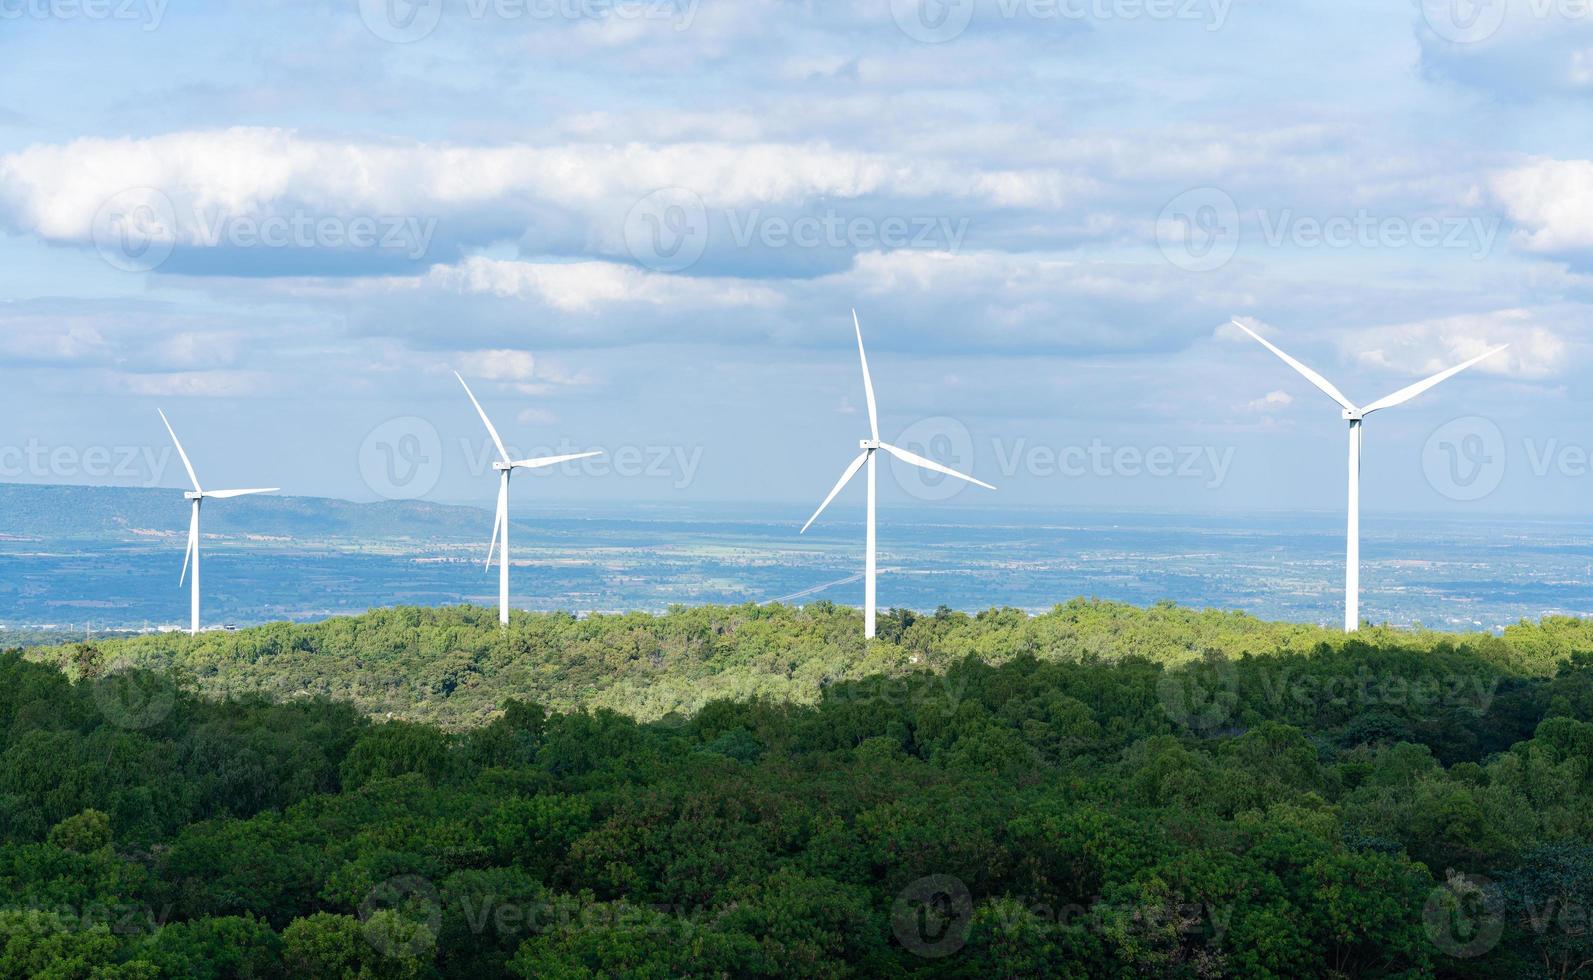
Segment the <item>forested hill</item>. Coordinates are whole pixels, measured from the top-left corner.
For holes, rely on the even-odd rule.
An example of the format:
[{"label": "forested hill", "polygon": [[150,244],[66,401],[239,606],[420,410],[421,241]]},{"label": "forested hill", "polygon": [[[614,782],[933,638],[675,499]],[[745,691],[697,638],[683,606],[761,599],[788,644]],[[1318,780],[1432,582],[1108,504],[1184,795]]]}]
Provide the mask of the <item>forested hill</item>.
[{"label": "forested hill", "polygon": [[[394,610],[324,624],[75,646],[46,654],[68,668],[0,655],[0,976],[69,978],[888,977],[1572,977],[1593,955],[1593,658],[1584,625],[1562,620],[1478,638],[1368,631],[1352,639],[1223,614],[1074,603],[1047,616],[891,617],[884,640],[863,647],[856,612],[825,607],[698,609],[657,617],[518,617],[504,635],[484,609]],[[605,700],[646,716],[701,703],[701,686],[745,695],[647,723],[589,707],[557,712],[506,696],[514,688],[556,694],[563,708]],[[221,701],[194,696],[166,675],[127,667],[164,658]],[[384,706],[458,725],[457,731],[366,714]],[[309,696],[328,686],[360,705]]]},{"label": "forested hill", "polygon": [[[172,672],[184,685],[210,696],[259,693],[280,701],[319,695],[350,702],[366,713],[460,728],[485,723],[511,698],[530,700],[553,709],[608,708],[644,721],[695,710],[712,699],[762,697],[811,705],[829,684],[867,676],[900,677],[923,670],[939,672],[968,656],[996,665],[1023,654],[1051,662],[1118,661],[1133,656],[1173,666],[1204,658],[1336,650],[1468,651],[1505,672],[1541,678],[1575,650],[1593,650],[1593,626],[1578,620],[1556,619],[1509,628],[1502,637],[1368,628],[1354,637],[1319,627],[1262,621],[1242,614],[1159,605],[1150,608],[1077,600],[1038,617],[1008,609],[970,615],[949,611],[923,616],[895,609],[881,617],[879,642],[864,644],[859,611],[820,601],[801,608],[781,605],[678,608],[664,615],[514,614],[507,630],[499,626],[494,611],[475,607],[393,608],[311,624],[278,623],[246,630],[159,634],[96,643],[88,657],[100,665],[147,667]],[[74,670],[82,650],[63,646],[29,654]]]}]

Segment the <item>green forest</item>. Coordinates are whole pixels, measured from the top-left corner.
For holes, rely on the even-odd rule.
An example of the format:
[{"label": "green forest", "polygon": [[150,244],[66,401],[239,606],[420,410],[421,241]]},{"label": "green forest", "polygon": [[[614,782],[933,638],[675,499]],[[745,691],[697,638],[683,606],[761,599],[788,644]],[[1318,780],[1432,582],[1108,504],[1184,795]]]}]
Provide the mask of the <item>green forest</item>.
[{"label": "green forest", "polygon": [[[1547,676],[1574,650],[1593,650],[1593,624],[1566,618],[1513,627],[1500,636],[1366,628],[1351,642],[1337,629],[1263,621],[1241,613],[1190,609],[1164,604],[1147,608],[1078,599],[1037,617],[1015,609],[995,609],[973,616],[947,610],[923,617],[900,609],[881,613],[876,643],[864,643],[861,611],[820,601],[801,607],[769,605],[679,607],[661,614],[586,615],[514,613],[507,631],[499,626],[495,610],[476,607],[392,608],[310,624],[277,623],[244,630],[154,634],[96,644],[98,661],[110,668],[140,667],[170,673],[182,687],[215,698],[260,694],[278,702],[320,696],[351,703],[373,717],[430,722],[456,731],[496,718],[510,699],[533,701],[551,711],[606,708],[642,721],[694,713],[712,700],[767,700],[815,705],[826,687],[839,681],[944,670],[969,657],[994,666],[1025,654],[1041,660],[1116,662],[1133,656],[1176,667],[1207,657],[1312,652],[1355,645],[1434,651],[1461,643],[1526,675]],[[28,654],[74,672],[77,647],[67,645]]]},{"label": "green forest", "polygon": [[856,610],[828,605],[676,609],[662,616],[516,615],[506,630],[484,609],[392,609],[328,622],[10,651],[0,658],[0,976],[77,977],[1416,977],[1575,977],[1593,970],[1593,625],[1561,618],[1517,626],[1496,637],[1371,628],[1353,636],[1226,613],[1075,601],[1043,615],[891,612],[866,644]]}]

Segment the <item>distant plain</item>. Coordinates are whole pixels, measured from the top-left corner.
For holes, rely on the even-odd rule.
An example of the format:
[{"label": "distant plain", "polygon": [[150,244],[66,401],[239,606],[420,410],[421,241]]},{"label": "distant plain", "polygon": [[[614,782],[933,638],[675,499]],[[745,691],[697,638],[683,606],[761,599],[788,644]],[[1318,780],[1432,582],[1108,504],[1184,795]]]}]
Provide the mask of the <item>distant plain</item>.
[{"label": "distant plain", "polygon": [[[1190,606],[1242,610],[1267,619],[1320,624],[1336,623],[1342,603],[1342,517],[1332,513],[1191,515],[1139,512],[884,507],[880,513],[881,606],[974,611],[999,605],[1039,612],[1079,595],[1146,605],[1165,599]],[[803,536],[796,533],[807,514],[801,507],[700,505],[659,507],[575,506],[526,500],[514,514],[514,606],[530,610],[661,611],[674,604],[828,600],[853,606],[861,603],[862,509],[841,507]],[[358,504],[312,498],[270,497],[233,501],[206,514],[203,578],[207,623],[245,625],[275,620],[311,620],[391,605],[493,604],[497,578],[482,567],[492,515],[486,509],[419,503]],[[163,490],[0,485],[0,625],[13,632],[42,626],[67,631],[170,627],[185,621],[188,597],[178,583],[187,513],[180,496]],[[1363,615],[1374,622],[1486,631],[1552,614],[1593,616],[1593,523],[1563,519],[1479,519],[1368,513],[1363,520]]]}]

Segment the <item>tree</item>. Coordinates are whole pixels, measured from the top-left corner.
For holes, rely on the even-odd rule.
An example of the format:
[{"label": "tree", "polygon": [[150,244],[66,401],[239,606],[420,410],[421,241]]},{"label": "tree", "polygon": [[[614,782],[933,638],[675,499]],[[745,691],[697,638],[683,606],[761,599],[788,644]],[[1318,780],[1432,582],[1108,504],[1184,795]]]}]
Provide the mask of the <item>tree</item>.
[{"label": "tree", "polygon": [[276,980],[285,976],[281,959],[281,941],[266,923],[248,915],[216,917],[168,924],[152,935],[140,956],[158,968],[160,976],[190,978],[198,980]]},{"label": "tree", "polygon": [[104,812],[94,809],[86,809],[78,814],[67,818],[53,827],[48,836],[48,842],[67,850],[83,854],[111,847],[112,837],[110,818]]},{"label": "tree", "polygon": [[417,925],[390,911],[384,910],[373,915],[363,923],[355,917],[322,912],[291,922],[282,934],[283,958],[290,975],[338,980],[411,980],[425,975],[435,944],[435,937],[428,935],[425,925]]},{"label": "tree", "polygon": [[1521,864],[1499,883],[1499,892],[1508,921],[1518,929],[1536,953],[1546,975],[1564,980],[1593,971],[1593,870],[1593,845],[1579,841],[1564,841],[1537,845],[1524,855]]}]

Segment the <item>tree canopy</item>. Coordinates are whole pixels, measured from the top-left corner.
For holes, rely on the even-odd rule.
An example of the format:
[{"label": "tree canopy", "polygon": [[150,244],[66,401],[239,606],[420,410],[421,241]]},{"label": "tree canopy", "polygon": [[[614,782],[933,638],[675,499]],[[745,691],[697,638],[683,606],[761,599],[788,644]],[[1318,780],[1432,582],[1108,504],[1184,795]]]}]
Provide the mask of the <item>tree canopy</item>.
[{"label": "tree canopy", "polygon": [[[186,638],[157,637],[0,658],[0,975],[60,977],[851,977],[1571,976],[1588,973],[1593,871],[1593,658],[1580,623],[1552,621],[1489,637],[1370,630],[1351,638],[1224,614],[1075,603],[1047,615],[893,615],[891,636],[864,647],[852,612],[826,607],[680,610],[663,617],[521,617],[501,634],[485,610],[390,610],[353,620]],[[361,686],[403,664],[427,679],[395,690]],[[335,691],[313,690],[312,651],[325,655]],[[516,684],[558,693],[544,702],[493,696]]]}]

